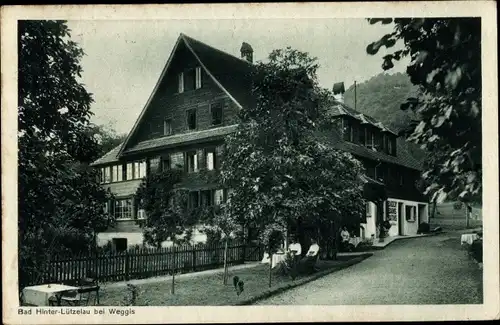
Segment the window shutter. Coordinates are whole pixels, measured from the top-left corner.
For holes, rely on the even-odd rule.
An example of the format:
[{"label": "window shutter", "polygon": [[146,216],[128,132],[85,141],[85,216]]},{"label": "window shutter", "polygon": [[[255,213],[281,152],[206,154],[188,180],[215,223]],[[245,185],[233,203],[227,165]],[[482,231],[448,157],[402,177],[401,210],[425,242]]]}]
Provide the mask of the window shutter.
[{"label": "window shutter", "polygon": [[178,91],[179,93],[183,93],[184,91],[184,75],[182,71],[180,74],[179,72],[178,79]]},{"label": "window shutter", "polygon": [[202,87],[202,72],[201,67],[196,67],[196,73],[195,71],[196,77],[196,81],[195,88],[198,89]]}]

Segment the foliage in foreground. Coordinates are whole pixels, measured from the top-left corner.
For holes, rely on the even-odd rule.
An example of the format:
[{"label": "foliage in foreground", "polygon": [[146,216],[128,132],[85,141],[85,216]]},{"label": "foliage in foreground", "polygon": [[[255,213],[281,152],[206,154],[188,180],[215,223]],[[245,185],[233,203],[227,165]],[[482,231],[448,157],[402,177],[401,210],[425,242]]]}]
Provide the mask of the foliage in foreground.
[{"label": "foliage in foreground", "polygon": [[90,108],[92,97],[78,80],[81,76],[80,60],[84,53],[70,38],[70,32],[64,21],[19,21],[18,28],[18,128],[19,214],[18,219],[19,237],[19,285],[23,286],[24,282],[44,269],[44,264],[49,261],[52,254],[61,251],[77,252],[88,251],[94,247],[96,233],[114,221],[103,212],[104,203],[112,196],[99,186],[96,172],[87,165],[99,156],[98,143],[91,134],[89,119],[91,115]]},{"label": "foliage in foreground", "polygon": [[376,54],[381,47],[391,48],[398,43],[402,43],[402,48],[384,56],[382,67],[385,71],[393,67],[393,60],[399,60],[404,57],[412,59],[407,69],[411,82],[419,87],[420,96],[408,98],[406,103],[401,105],[402,110],[412,109],[418,116],[418,123],[412,124],[408,131],[408,139],[420,145],[430,153],[422,176],[427,184],[427,192],[440,200],[458,198],[465,201],[481,201],[482,187],[482,168],[481,159],[482,153],[481,124],[482,96],[481,77],[481,20],[477,18],[461,18],[368,19],[369,23],[395,24],[393,32],[385,35],[379,40],[368,45],[367,50],[368,54]]},{"label": "foliage in foreground", "polygon": [[300,229],[305,223],[316,230],[316,237],[321,227],[330,227],[333,221],[340,224],[342,218],[359,219],[363,205],[361,185],[358,175],[362,172],[361,164],[349,154],[330,148],[326,142],[319,139],[316,134],[326,122],[325,109],[321,104],[327,96],[326,92],[318,87],[316,76],[317,65],[316,60],[301,52],[288,48],[284,50],[274,50],[269,57],[269,62],[257,64],[253,75],[254,85],[253,91],[257,101],[255,107],[245,107],[240,113],[241,122],[234,134],[227,137],[221,172],[221,181],[224,186],[231,189],[227,205],[230,212],[239,224],[256,226],[264,243],[267,247],[274,232],[287,232],[291,227]]}]

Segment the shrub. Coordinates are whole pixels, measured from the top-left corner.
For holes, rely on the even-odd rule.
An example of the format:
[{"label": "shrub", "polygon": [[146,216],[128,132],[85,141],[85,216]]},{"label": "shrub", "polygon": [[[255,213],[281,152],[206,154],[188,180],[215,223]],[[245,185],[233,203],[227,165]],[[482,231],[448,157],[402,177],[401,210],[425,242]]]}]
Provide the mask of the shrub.
[{"label": "shrub", "polygon": [[478,262],[482,263],[483,253],[483,244],[482,239],[476,239],[469,247],[469,252],[474,259]]},{"label": "shrub", "polygon": [[430,225],[428,223],[424,222],[422,222],[419,226],[417,232],[417,234],[425,234],[430,232]]},{"label": "shrub", "polygon": [[292,271],[293,264],[294,262],[293,257],[291,254],[287,253],[284,259],[279,262],[276,267],[273,271],[275,275],[282,276],[289,276],[291,271]]},{"label": "shrub", "polygon": [[137,300],[139,295],[139,291],[137,286],[129,283],[126,288],[126,295],[123,300],[123,305],[128,306],[136,306],[137,304]]}]

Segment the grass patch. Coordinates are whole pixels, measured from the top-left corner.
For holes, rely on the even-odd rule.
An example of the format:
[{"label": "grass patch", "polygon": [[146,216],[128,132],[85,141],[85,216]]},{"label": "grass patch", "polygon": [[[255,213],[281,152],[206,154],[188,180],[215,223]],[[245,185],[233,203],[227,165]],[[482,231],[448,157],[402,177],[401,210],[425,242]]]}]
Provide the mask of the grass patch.
[{"label": "grass patch", "polygon": [[[236,305],[259,296],[271,290],[278,289],[314,278],[319,274],[337,270],[353,264],[354,260],[359,260],[367,257],[339,256],[338,260],[332,261],[318,261],[319,271],[311,275],[297,277],[294,281],[289,277],[285,277],[272,274],[272,288],[268,287],[269,271],[269,266],[265,264],[250,268],[235,270],[229,269],[229,278],[227,286],[222,284],[223,276],[222,272],[206,275],[176,278],[175,289],[175,294],[171,295],[171,278],[167,277],[164,281],[138,285],[138,294],[135,305],[140,306],[209,306]],[[100,296],[100,306],[119,306],[124,304],[124,298],[127,294],[127,287],[103,287]],[[238,276],[244,283],[244,291],[238,297],[232,283],[233,276]]]}]

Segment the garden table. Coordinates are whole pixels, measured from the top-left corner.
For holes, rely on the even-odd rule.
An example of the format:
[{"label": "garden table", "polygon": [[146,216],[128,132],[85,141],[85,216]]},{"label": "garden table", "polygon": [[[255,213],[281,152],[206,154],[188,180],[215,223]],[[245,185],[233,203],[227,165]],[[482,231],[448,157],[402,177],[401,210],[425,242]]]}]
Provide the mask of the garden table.
[{"label": "garden table", "polygon": [[77,287],[60,284],[44,284],[35,286],[25,287],[23,290],[24,303],[31,305],[38,306],[49,306],[49,300],[53,295],[57,301],[57,305],[60,306],[61,302],[62,295],[66,292],[79,289]]},{"label": "garden table", "polygon": [[[277,266],[275,265],[278,265],[280,261],[285,260],[286,256],[284,252],[278,252],[273,254],[272,258],[271,267],[273,268]],[[264,256],[261,262],[266,264],[269,263],[269,255],[268,253],[264,253]]]},{"label": "garden table", "polygon": [[470,245],[478,238],[479,238],[478,234],[474,233],[470,233],[472,234],[462,234],[461,239],[461,244],[464,245],[462,244],[466,243]]}]

